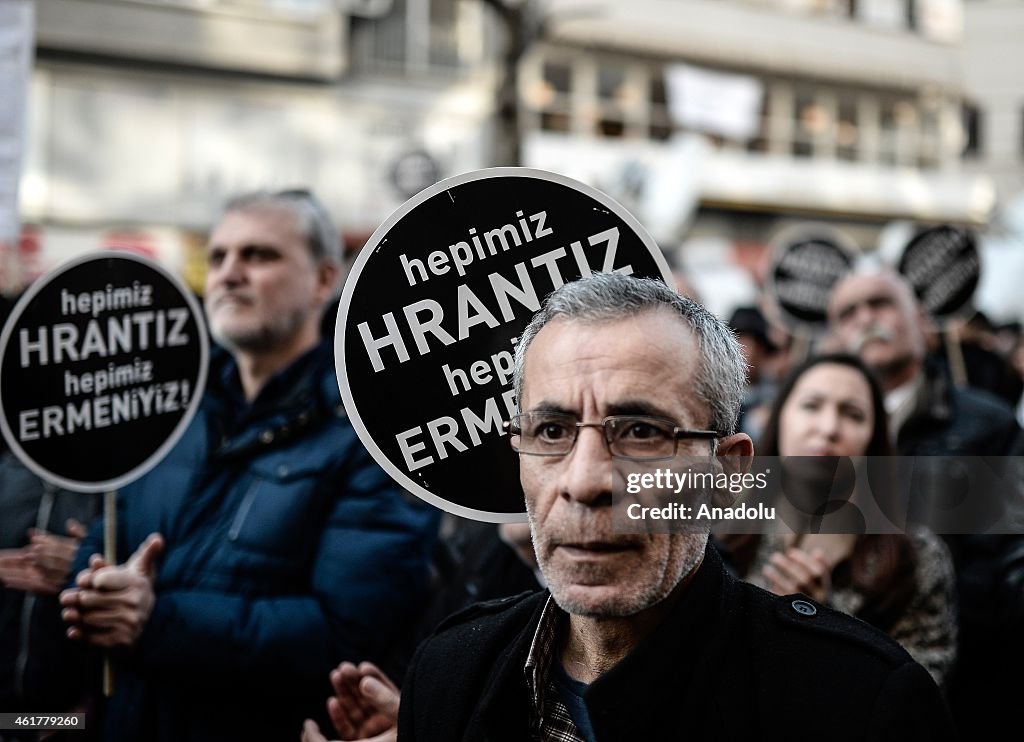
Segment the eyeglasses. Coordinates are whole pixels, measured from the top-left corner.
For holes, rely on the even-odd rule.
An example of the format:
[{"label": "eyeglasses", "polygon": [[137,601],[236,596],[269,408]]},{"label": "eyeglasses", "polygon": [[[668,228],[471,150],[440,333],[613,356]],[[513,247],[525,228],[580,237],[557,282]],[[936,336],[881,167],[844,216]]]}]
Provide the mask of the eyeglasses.
[{"label": "eyeglasses", "polygon": [[572,450],[580,428],[588,427],[601,428],[609,453],[615,457],[640,460],[673,458],[676,454],[679,440],[697,439],[712,440],[720,437],[719,433],[709,430],[688,430],[677,427],[673,421],[657,417],[624,415],[606,417],[599,423],[582,423],[573,414],[557,412],[538,411],[518,414],[503,425],[511,435],[511,442],[515,451],[522,454],[545,456],[564,456]]}]

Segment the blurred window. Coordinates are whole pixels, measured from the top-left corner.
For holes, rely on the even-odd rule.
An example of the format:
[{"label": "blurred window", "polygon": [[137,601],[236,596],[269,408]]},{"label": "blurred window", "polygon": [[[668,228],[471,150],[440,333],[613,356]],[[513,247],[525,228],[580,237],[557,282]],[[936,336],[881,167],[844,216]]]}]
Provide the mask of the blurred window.
[{"label": "blurred window", "polygon": [[541,128],[547,131],[568,132],[572,129],[571,110],[572,76],[573,70],[569,62],[547,60],[543,63],[541,80],[531,88],[528,102],[541,110]]},{"label": "blurred window", "polygon": [[649,100],[650,110],[649,135],[651,139],[662,141],[668,140],[672,135],[674,128],[668,108],[666,88],[662,71],[658,70],[651,73],[649,88]]},{"label": "blurred window", "polygon": [[794,98],[794,105],[795,123],[791,151],[795,157],[810,157],[814,156],[815,141],[828,125],[828,113],[811,91],[805,89],[798,91]]},{"label": "blurred window", "polygon": [[566,52],[542,55],[532,64],[527,64],[523,71],[521,84],[523,107],[529,120],[544,131],[584,134],[601,138],[667,138],[672,130],[666,106],[663,83],[655,81],[660,75],[654,65],[633,59],[566,54]]},{"label": "blurred window", "polygon": [[[627,70],[620,64],[605,62],[599,64],[597,70],[597,102],[598,114],[596,122],[597,134],[604,137],[623,137],[626,133],[627,104],[635,97],[627,83]],[[636,104],[641,103],[637,99]]]},{"label": "blurred window", "polygon": [[[721,137],[708,137],[711,145],[736,151],[808,159],[832,159],[893,167],[938,168],[949,154],[950,137],[944,132],[945,108],[949,101],[934,91],[922,90],[917,96],[773,76],[763,76],[759,129],[749,140],[737,141]],[[563,49],[546,49],[525,67],[522,81],[523,109],[531,125],[542,130],[608,139],[644,139],[665,142],[683,127],[670,116],[664,63]],[[965,111],[965,129],[970,122]]]},{"label": "blurred window", "polygon": [[920,111],[921,119],[919,156],[919,165],[923,168],[936,168],[940,166],[942,159],[942,113],[939,101],[933,98],[922,99]]},{"label": "blurred window", "polygon": [[763,153],[768,152],[770,147],[769,138],[769,133],[771,124],[770,117],[770,109],[769,104],[771,93],[770,87],[766,86],[766,90],[761,99],[761,107],[759,115],[760,123],[759,131],[757,135],[746,143],[747,150],[751,152],[759,152]]},{"label": "blurred window", "polygon": [[882,102],[880,109],[879,128],[879,161],[886,165],[895,165],[897,161],[897,136],[896,131],[897,127],[895,107],[895,103],[891,100]]},{"label": "blurred window", "polygon": [[[463,68],[463,55],[460,46],[460,2],[456,0],[393,0],[389,12],[377,18],[364,18],[354,16],[350,18],[354,66],[361,70],[407,74],[454,74]],[[258,0],[262,2],[301,2],[305,0]]]},{"label": "blurred window", "polygon": [[855,161],[859,158],[860,131],[857,101],[853,96],[839,98],[835,132],[835,150],[837,158],[842,160]]},{"label": "blurred window", "polygon": [[965,103],[962,109],[962,115],[964,135],[964,142],[963,157],[969,159],[975,159],[981,156],[982,150],[982,136],[981,131],[983,118],[981,110],[975,104]]}]

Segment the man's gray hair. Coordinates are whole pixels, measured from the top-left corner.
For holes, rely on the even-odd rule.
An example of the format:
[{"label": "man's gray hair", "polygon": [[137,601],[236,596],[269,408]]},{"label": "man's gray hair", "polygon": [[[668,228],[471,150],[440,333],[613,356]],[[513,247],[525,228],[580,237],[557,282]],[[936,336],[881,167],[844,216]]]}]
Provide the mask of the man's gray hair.
[{"label": "man's gray hair", "polygon": [[278,208],[286,210],[294,216],[301,232],[305,236],[307,245],[315,262],[326,261],[341,264],[342,260],[340,236],[327,210],[311,191],[303,189],[290,189],[279,191],[255,191],[236,196],[228,200],[223,209],[223,213],[253,210],[264,208]]},{"label": "man's gray hair", "polygon": [[516,397],[521,403],[523,391],[523,375],[526,353],[533,339],[548,322],[559,319],[598,323],[620,320],[665,307],[677,313],[695,335],[701,356],[693,388],[698,397],[707,404],[710,414],[709,426],[724,436],[735,432],[746,383],[746,365],[738,342],[730,329],[699,303],[680,295],[659,280],[633,277],[612,273],[598,273],[585,278],[565,284],[553,292],[534,316],[520,337],[515,350],[514,379]]}]

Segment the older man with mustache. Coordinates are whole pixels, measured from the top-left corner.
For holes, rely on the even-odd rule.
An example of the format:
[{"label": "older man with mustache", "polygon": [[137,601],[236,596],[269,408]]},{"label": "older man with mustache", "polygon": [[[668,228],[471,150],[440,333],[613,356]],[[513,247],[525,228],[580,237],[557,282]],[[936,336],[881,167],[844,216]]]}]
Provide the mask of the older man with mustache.
[{"label": "older man with mustache", "polygon": [[934,454],[995,455],[1009,454],[1019,431],[1011,410],[998,398],[979,390],[955,387],[941,367],[928,362],[926,339],[928,319],[908,283],[898,274],[888,269],[878,268],[855,272],[841,279],[832,290],[828,312],[830,333],[844,349],[859,356],[877,375],[886,395],[886,404],[897,449],[905,455]]},{"label": "older man with mustache", "polygon": [[[908,283],[897,273],[884,267],[857,271],[841,279],[832,290],[829,306],[829,329],[834,340],[858,356],[876,372],[886,394],[894,442],[900,454],[918,456],[1007,456],[1021,445],[1021,433],[1008,404],[983,390],[954,386],[944,366],[927,357],[925,334],[929,321]],[[947,693],[955,719],[979,737],[996,734],[1015,719],[1016,690],[1000,680],[1000,667],[1024,662],[1024,643],[1020,631],[1024,616],[1020,586],[1024,578],[1024,537],[1017,535],[955,533],[944,537],[953,554],[959,599],[959,656]],[[955,467],[946,475],[943,459],[924,459],[914,465],[918,472],[931,465],[940,473],[931,482],[948,482],[956,490],[958,478]],[[971,492],[968,497],[986,496],[1013,502],[1012,492]],[[914,493],[923,500],[943,501],[942,495],[931,489]],[[959,501],[963,493],[955,491],[945,501]]]},{"label": "older man with mustache", "polygon": [[341,407],[331,343],[320,338],[321,313],[334,292],[340,269],[340,240],[323,207],[308,191],[246,194],[231,201],[209,237],[205,300],[211,333],[225,350],[214,361],[202,407],[185,435],[159,466],[120,493],[118,565],[100,558],[102,523],[80,550],[77,584],[61,596],[69,636],[112,651],[116,675],[103,740],[217,740],[294,738],[307,716],[320,717],[330,669],[341,660],[389,662],[400,657],[427,582],[436,515],[428,506],[410,503],[361,446]]}]

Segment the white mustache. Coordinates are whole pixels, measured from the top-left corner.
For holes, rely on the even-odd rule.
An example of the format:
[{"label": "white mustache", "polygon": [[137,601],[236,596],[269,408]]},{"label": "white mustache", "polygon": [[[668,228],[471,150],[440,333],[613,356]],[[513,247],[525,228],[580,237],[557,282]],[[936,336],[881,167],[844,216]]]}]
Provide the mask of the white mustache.
[{"label": "white mustache", "polygon": [[878,340],[888,342],[893,339],[893,335],[891,331],[886,328],[879,325],[870,325],[856,333],[851,339],[848,344],[848,348],[849,352],[856,354],[860,352],[864,345],[871,341]]}]

